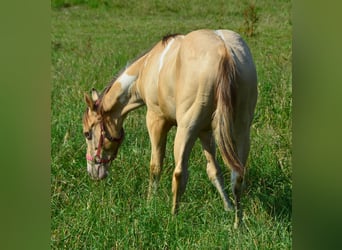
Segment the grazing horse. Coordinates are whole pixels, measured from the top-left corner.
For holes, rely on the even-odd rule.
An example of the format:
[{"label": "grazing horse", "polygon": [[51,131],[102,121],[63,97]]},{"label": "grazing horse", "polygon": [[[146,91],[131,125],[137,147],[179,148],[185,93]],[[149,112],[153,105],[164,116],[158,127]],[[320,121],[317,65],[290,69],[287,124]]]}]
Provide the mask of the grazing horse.
[{"label": "grazing horse", "polygon": [[231,167],[231,180],[235,209],[235,228],[243,218],[240,202],[246,162],[250,147],[250,130],[257,98],[257,77],[255,67],[250,50],[239,34],[228,30],[198,30],[185,35],[169,35],[165,37],[146,53],[141,56],[123,70],[119,75],[100,95],[93,89],[91,95],[85,94],[87,108],[83,118],[83,130],[87,144],[87,170],[93,179],[102,179],[107,176],[110,163],[116,157],[118,149],[124,138],[123,122],[130,111],[145,105],[147,106],[146,122],[151,144],[150,177],[148,197],[156,190],[161,173],[168,132],[172,126],[177,126],[174,147],[175,168],[173,173],[172,184],[173,201],[172,214],[177,213],[181,196],[185,190],[188,178],[188,161],[191,150],[197,138],[200,139],[207,162],[207,175],[220,194],[226,210],[234,208],[225,191],[221,171],[215,156],[216,143],[220,151],[225,164]]}]

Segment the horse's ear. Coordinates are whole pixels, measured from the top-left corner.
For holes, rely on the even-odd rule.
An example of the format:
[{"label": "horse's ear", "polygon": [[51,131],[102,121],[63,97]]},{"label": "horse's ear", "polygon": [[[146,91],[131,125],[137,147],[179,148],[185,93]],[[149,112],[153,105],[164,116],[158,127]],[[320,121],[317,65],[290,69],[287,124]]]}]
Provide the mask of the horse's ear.
[{"label": "horse's ear", "polygon": [[99,100],[99,95],[96,89],[93,88],[91,91],[91,98],[86,92],[84,95],[85,102],[86,102],[88,107],[89,107],[91,111],[94,111],[96,102]]},{"label": "horse's ear", "polygon": [[91,97],[86,93],[84,93],[84,99],[86,103],[89,108],[89,109],[93,111],[94,107],[94,103]]},{"label": "horse's ear", "polygon": [[94,88],[93,87],[91,93],[93,102],[94,102],[98,101],[99,97],[99,95],[96,89]]}]

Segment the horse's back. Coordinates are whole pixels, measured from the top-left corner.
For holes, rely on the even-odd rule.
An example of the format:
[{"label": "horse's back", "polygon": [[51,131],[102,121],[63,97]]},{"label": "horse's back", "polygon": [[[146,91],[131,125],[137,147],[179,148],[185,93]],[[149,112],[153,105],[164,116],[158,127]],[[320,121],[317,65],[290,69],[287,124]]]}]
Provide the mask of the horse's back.
[{"label": "horse's back", "polygon": [[[190,33],[185,36],[179,49],[178,64],[177,71],[178,69],[179,86],[176,86],[181,93],[188,91],[195,92],[200,89],[200,85],[201,83],[205,84],[206,88],[214,88],[216,83],[216,77],[218,73],[220,60],[227,55],[226,51],[233,60],[235,65],[237,85],[244,85],[246,88],[255,89],[257,84],[257,77],[256,70],[251,53],[247,44],[238,33],[228,30],[198,30]],[[182,83],[186,81],[186,85]]]}]

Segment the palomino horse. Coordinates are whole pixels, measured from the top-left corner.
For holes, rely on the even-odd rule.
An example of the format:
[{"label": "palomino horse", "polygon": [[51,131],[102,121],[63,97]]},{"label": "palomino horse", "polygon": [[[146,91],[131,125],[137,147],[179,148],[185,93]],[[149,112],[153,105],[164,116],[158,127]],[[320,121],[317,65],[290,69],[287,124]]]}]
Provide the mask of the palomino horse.
[{"label": "palomino horse", "polygon": [[174,147],[175,168],[173,174],[172,185],[173,199],[172,214],[177,212],[181,196],[185,190],[188,178],[188,163],[190,152],[197,138],[200,139],[207,162],[207,175],[221,196],[226,210],[232,209],[233,207],[224,189],[222,175],[215,156],[216,141],[225,164],[230,166],[232,171],[231,176],[232,188],[235,204],[235,228],[242,219],[240,200],[245,170],[245,166],[250,147],[250,129],[257,98],[257,78],[255,66],[248,46],[237,33],[227,30],[198,30],[185,35],[170,35],[165,37],[150,50],[125,68],[113,82],[99,95],[93,88],[91,97],[85,93],[85,100],[88,106],[83,118],[83,130],[87,144],[87,170],[93,179],[104,179],[107,175],[110,163],[116,156],[118,149],[124,138],[123,122],[129,112],[144,105],[147,107],[146,121],[151,143],[150,178],[148,197],[156,190],[161,173],[166,144],[167,134],[172,126],[177,126]]}]

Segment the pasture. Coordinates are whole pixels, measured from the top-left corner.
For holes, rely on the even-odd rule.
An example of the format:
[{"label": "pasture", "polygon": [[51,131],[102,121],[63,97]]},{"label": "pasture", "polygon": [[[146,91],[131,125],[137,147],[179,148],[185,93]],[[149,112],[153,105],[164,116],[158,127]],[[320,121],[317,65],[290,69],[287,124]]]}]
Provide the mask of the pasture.
[{"label": "pasture", "polygon": [[[255,7],[247,1],[194,0],[189,1],[68,1],[53,0],[51,15],[52,86],[51,101],[51,249],[290,249],[292,245],[292,167],[291,162],[292,54],[291,1],[256,1]],[[189,181],[182,202],[179,214],[175,217],[171,215],[171,182],[174,163],[172,150],[175,128],[169,134],[165,162],[158,192],[149,204],[146,200],[149,176],[150,144],[145,122],[145,108],[141,108],[129,114],[124,124],[126,136],[117,158],[112,164],[109,177],[102,182],[92,181],[87,174],[85,154],[86,146],[82,130],[82,115],[86,106],[82,95],[94,87],[99,90],[104,89],[114,76],[134,58],[151,47],[167,33],[186,33],[199,28],[219,29],[224,28],[239,32],[249,45],[257,68],[259,93],[254,121],[252,126],[251,149],[248,162],[248,172],[242,202],[244,210],[244,225],[237,230],[233,230],[234,212],[224,212],[221,198],[206,176],[206,163],[199,141],[195,144],[189,162]],[[218,158],[224,174],[226,187],[231,198],[230,172],[218,154]]]}]

